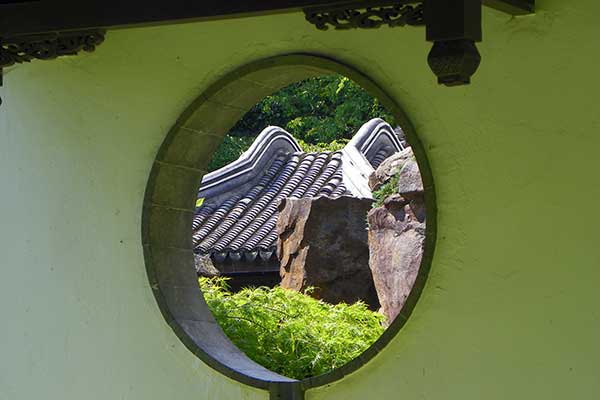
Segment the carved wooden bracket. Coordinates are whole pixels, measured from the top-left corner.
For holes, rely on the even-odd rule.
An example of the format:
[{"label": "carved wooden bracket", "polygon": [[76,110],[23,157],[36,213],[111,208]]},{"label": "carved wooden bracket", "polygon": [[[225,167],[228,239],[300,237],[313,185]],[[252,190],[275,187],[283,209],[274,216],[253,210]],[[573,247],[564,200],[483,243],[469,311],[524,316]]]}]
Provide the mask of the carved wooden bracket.
[{"label": "carved wooden bracket", "polygon": [[479,65],[480,56],[474,43],[481,40],[481,0],[421,0],[415,1],[403,0],[386,0],[372,0],[367,2],[355,1],[342,5],[304,9],[306,20],[321,30],[327,30],[330,26],[337,30],[344,30],[356,28],[378,28],[384,25],[391,27],[426,25],[427,30],[426,39],[435,43],[428,57],[430,67],[437,77],[439,83],[449,86],[468,84]]},{"label": "carved wooden bracket", "polygon": [[304,10],[307,21],[313,24],[320,30],[326,30],[331,26],[337,30],[341,30],[357,28],[378,28],[383,25],[394,27],[409,25],[414,26],[424,25],[423,4],[412,5],[399,3],[393,5],[361,8],[345,6],[333,8],[313,8]]},{"label": "carved wooden bracket", "polygon": [[351,0],[347,3],[318,7],[304,8],[306,20],[321,30],[327,30],[330,26],[337,30],[346,30],[356,28],[378,28],[385,25],[392,27],[426,25],[426,39],[434,44],[428,58],[428,64],[438,79],[438,83],[448,86],[464,85],[470,83],[471,76],[477,71],[481,58],[475,43],[481,41],[482,4],[515,14],[532,13],[536,0],[360,0]]},{"label": "carved wooden bracket", "polygon": [[0,87],[2,84],[2,69],[20,63],[30,62],[35,59],[44,60],[51,60],[61,56],[75,55],[82,51],[88,52],[92,52],[104,41],[105,35],[105,30],[86,30],[88,31],[65,32],[60,32],[0,38]]}]

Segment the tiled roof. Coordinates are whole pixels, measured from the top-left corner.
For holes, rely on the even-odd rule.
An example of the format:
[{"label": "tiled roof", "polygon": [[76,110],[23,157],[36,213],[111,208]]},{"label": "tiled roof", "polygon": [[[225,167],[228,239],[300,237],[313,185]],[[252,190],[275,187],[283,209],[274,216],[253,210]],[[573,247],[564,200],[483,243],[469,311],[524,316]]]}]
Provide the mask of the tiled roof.
[{"label": "tiled roof", "polygon": [[[228,259],[235,262],[243,261],[268,260],[274,257],[277,235],[275,228],[278,214],[277,206],[283,198],[290,197],[296,198],[326,196],[335,198],[341,196],[372,197],[368,187],[368,177],[375,167],[391,154],[402,149],[392,128],[382,120],[376,119],[368,122],[343,150],[334,152],[303,153],[292,136],[281,128],[273,127],[266,128],[257,138],[249,150],[235,162],[204,177],[198,197],[204,199],[202,206],[197,209],[193,224],[193,239],[196,253],[210,254],[214,261],[221,263]],[[373,141],[377,135],[381,139]]]}]

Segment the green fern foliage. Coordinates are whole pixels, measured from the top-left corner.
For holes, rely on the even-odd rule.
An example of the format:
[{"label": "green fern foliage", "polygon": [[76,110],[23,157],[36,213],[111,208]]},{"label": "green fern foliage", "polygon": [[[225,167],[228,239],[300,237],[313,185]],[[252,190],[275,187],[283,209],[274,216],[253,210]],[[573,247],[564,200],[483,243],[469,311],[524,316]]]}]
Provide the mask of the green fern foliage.
[{"label": "green fern foliage", "polygon": [[377,340],[384,330],[382,324],[385,318],[380,314],[369,310],[364,303],[360,302],[350,305],[344,304],[332,305],[312,298],[308,295],[279,287],[272,288],[262,287],[244,289],[237,293],[230,293],[225,278],[200,278],[200,285],[209,308],[230,340],[254,361],[273,371],[291,378],[300,379],[319,375],[342,366],[358,356]]}]

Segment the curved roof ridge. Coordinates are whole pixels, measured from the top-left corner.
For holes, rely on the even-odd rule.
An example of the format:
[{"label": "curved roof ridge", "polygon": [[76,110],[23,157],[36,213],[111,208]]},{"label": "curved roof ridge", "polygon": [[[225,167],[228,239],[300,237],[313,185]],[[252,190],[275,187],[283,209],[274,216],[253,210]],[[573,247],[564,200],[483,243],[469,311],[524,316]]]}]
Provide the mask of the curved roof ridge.
[{"label": "curved roof ridge", "polygon": [[378,160],[383,155],[381,150],[385,150],[387,156],[405,149],[393,127],[380,118],[373,118],[361,126],[361,127],[346,146],[345,148],[353,147],[361,153],[369,162],[375,168]]},{"label": "curved roof ridge", "polygon": [[275,126],[269,126],[260,133],[249,148],[235,161],[219,169],[205,175],[202,180],[198,195],[200,197],[213,197],[245,183],[255,178],[263,170],[266,165],[275,158],[278,153],[286,153],[301,152],[302,150],[296,140],[290,133],[279,127]]},{"label": "curved roof ridge", "polygon": [[372,193],[368,185],[368,177],[381,162],[395,152],[405,149],[392,126],[380,118],[373,118],[361,126],[354,136],[342,150],[344,166],[343,170],[344,181],[349,192],[356,197],[367,198],[372,198]]},{"label": "curved roof ridge", "polygon": [[372,198],[372,193],[368,185],[368,176],[375,170],[363,153],[361,153],[355,146],[347,145],[341,150],[342,156],[342,161],[343,165],[342,172],[344,183],[349,193],[358,198]]}]

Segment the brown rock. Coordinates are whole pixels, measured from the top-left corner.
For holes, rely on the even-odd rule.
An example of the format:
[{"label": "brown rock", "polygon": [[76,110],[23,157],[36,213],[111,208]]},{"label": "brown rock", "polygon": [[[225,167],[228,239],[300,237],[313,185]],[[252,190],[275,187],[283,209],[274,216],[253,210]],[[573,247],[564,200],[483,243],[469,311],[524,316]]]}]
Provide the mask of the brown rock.
[{"label": "brown rock", "polygon": [[[418,167],[414,159],[408,159],[399,171],[398,194],[394,194],[386,198],[383,205],[372,210],[368,213],[369,231],[370,267],[381,307],[381,312],[386,316],[388,323],[392,322],[400,312],[415,282],[422,259],[425,237],[425,209],[423,187]],[[388,172],[378,170],[380,176],[385,176]],[[380,168],[389,168],[390,163],[385,167],[386,159]]]},{"label": "brown rock", "polygon": [[401,169],[399,173],[398,189],[398,193],[403,195],[418,192],[423,192],[423,184],[419,169],[416,160],[412,159],[407,161]]},{"label": "brown rock", "polygon": [[199,276],[210,277],[220,276],[220,271],[216,269],[209,255],[194,254],[194,258],[196,271]]},{"label": "brown rock", "polygon": [[333,304],[342,302],[351,303],[362,300],[376,310],[379,306],[369,266],[368,234],[366,228],[366,215],[371,206],[372,200],[347,197],[333,199],[322,197],[319,198],[287,199],[281,204],[277,225],[278,238],[278,255],[281,261],[280,274],[282,278],[281,287],[301,291],[311,286],[316,288],[312,296]]},{"label": "brown rock", "polygon": [[369,176],[369,186],[373,191],[378,189],[381,185],[387,181],[393,176],[399,173],[405,164],[409,161],[414,159],[413,149],[409,147],[404,150],[396,153],[384,160],[376,170]]}]

